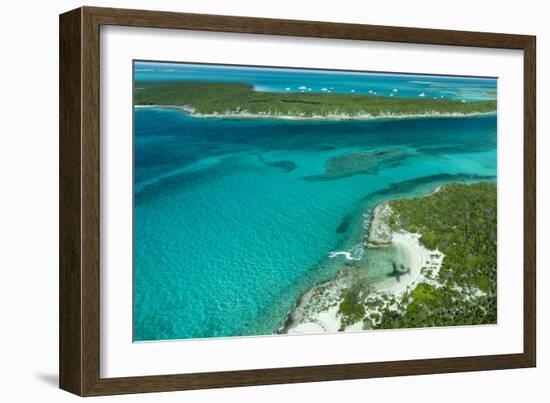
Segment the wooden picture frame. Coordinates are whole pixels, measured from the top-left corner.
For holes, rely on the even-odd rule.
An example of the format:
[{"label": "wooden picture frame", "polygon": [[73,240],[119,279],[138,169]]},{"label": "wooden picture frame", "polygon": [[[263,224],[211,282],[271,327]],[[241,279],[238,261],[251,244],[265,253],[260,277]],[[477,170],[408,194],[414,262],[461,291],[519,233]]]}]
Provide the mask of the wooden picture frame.
[{"label": "wooden picture frame", "polygon": [[[86,7],[81,7],[60,16],[60,302],[60,388],[81,396],[87,396],[305,382],[427,374],[534,367],[536,363],[536,215],[535,129],[536,97],[536,44],[535,36],[366,25],[240,17]],[[523,353],[498,355],[284,368],[117,378],[100,378],[100,290],[99,261],[100,229],[99,115],[100,29],[102,25],[160,28],[342,39],[524,50],[524,260]]]}]

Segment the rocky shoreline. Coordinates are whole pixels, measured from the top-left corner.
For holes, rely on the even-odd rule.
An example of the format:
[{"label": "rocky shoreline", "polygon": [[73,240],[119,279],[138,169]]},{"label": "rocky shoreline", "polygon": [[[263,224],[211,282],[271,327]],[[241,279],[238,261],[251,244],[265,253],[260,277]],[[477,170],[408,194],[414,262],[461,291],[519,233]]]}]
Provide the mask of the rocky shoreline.
[{"label": "rocky shoreline", "polygon": [[136,108],[158,108],[177,109],[185,112],[195,118],[228,119],[270,119],[293,120],[370,120],[393,119],[437,118],[454,118],[491,115],[497,113],[493,111],[487,112],[470,112],[466,113],[458,112],[449,112],[425,111],[421,113],[405,114],[395,113],[387,111],[375,115],[368,113],[333,113],[308,115],[301,113],[289,113],[285,114],[281,113],[268,111],[264,112],[252,112],[244,110],[231,110],[209,113],[198,113],[194,107],[186,105],[155,105],[135,105]]},{"label": "rocky shoreline", "polygon": [[351,287],[357,276],[356,270],[352,267],[344,266],[340,271],[335,278],[326,281],[311,288],[301,295],[294,307],[288,314],[283,325],[279,330],[279,333],[320,333],[325,332],[338,331],[340,326],[340,322],[336,317],[342,291],[347,288]]},{"label": "rocky shoreline", "polygon": [[389,221],[393,212],[387,201],[378,205],[372,210],[368,235],[365,241],[365,245],[368,247],[388,246],[392,240],[392,233]]}]

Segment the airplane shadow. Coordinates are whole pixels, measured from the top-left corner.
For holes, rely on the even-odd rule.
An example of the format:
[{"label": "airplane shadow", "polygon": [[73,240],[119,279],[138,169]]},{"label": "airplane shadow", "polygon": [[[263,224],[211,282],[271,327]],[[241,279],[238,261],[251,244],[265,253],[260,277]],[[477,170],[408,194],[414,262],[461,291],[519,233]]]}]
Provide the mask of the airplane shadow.
[{"label": "airplane shadow", "polygon": [[393,269],[392,272],[388,273],[387,274],[388,277],[392,277],[396,278],[396,281],[399,282],[401,277],[405,275],[410,274],[410,268],[405,268],[403,264],[399,265],[399,269],[395,262],[392,262]]}]

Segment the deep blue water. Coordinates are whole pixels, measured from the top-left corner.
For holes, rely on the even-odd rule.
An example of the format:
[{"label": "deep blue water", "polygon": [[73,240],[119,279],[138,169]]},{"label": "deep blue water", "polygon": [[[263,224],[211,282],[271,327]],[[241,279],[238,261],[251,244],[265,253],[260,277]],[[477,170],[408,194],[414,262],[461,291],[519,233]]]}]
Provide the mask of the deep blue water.
[{"label": "deep blue water", "polygon": [[[354,250],[360,257],[360,244],[365,233],[365,214],[383,200],[424,194],[440,184],[459,181],[494,180],[496,173],[496,115],[461,118],[426,118],[360,121],[234,120],[194,118],[179,110],[156,108],[135,108],[134,164],[134,338],[138,341],[271,334],[277,331],[299,295],[315,284],[333,277],[346,261],[344,257],[328,258],[328,252]],[[302,83],[313,86],[318,73],[282,71],[277,85],[276,71],[258,71],[254,73],[228,72],[221,76],[223,80],[247,81],[263,88]],[[356,264],[374,281],[384,278],[393,261],[400,258],[397,252],[367,250]],[[180,67],[191,71],[140,71],[144,66],[136,65],[136,79],[221,79],[211,68]],[[359,81],[378,82],[378,88],[400,88],[399,93],[406,92],[401,76],[355,77],[338,73],[323,78],[335,88],[346,85],[360,88]],[[354,173],[346,163],[347,156],[362,153],[369,168]],[[446,81],[440,77],[415,77],[413,81]],[[462,80],[450,77],[439,89]],[[496,80],[482,84],[496,89]],[[343,161],[341,165],[326,162]]]}]

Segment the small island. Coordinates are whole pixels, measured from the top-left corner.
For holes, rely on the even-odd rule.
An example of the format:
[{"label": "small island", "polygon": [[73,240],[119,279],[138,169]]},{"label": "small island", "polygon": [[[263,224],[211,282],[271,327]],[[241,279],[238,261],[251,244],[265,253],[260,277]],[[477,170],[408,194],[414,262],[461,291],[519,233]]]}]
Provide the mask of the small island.
[{"label": "small island", "polygon": [[391,245],[402,249],[407,264],[399,267],[395,264],[386,281],[375,284],[359,274],[353,263],[347,263],[336,277],[309,290],[299,299],[280,331],[284,333],[303,333],[466,325],[495,324],[497,319],[496,292],[496,234],[496,185],[492,183],[450,184],[439,187],[426,196],[409,199],[392,200],[381,204],[373,210],[369,233],[364,241],[367,248],[382,248]]},{"label": "small island", "polygon": [[369,94],[360,94],[354,93],[344,94],[320,92],[295,92],[289,93],[256,91],[253,85],[242,83],[184,81],[164,82],[140,82],[134,92],[134,104],[138,107],[153,106],[172,107],[182,109],[195,117],[242,118],[319,119],[360,119],[418,117],[434,116],[439,117],[469,116],[496,112],[497,100],[463,102],[463,100],[440,98],[435,99],[421,98],[388,97]]}]

